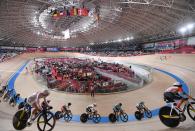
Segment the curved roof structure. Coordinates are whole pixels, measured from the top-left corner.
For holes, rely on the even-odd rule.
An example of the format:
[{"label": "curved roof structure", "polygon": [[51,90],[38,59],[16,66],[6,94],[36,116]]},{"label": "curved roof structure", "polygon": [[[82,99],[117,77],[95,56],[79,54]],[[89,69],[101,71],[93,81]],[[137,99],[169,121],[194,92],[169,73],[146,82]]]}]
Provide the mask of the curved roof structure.
[{"label": "curved roof structure", "polygon": [[[69,47],[76,47],[104,43],[113,42],[113,40],[140,41],[146,41],[152,39],[157,39],[163,37],[170,37],[179,35],[178,28],[187,23],[193,22],[195,11],[195,4],[194,0],[0,0],[0,45],[25,46],[46,46]],[[57,9],[70,8],[74,6],[80,8],[84,6],[89,10],[90,16],[64,16],[56,19],[51,15],[51,11]],[[70,38],[64,37],[64,32],[68,31]]]}]

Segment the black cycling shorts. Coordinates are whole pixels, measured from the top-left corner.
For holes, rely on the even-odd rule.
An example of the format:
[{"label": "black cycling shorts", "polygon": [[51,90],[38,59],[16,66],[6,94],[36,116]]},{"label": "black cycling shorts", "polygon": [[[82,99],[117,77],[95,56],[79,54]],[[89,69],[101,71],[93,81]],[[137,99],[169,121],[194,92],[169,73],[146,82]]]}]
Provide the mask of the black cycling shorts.
[{"label": "black cycling shorts", "polygon": [[164,100],[166,101],[167,100],[169,102],[175,102],[175,100],[181,100],[182,98],[182,97],[178,95],[180,94],[177,94],[170,92],[165,92],[164,95]]}]

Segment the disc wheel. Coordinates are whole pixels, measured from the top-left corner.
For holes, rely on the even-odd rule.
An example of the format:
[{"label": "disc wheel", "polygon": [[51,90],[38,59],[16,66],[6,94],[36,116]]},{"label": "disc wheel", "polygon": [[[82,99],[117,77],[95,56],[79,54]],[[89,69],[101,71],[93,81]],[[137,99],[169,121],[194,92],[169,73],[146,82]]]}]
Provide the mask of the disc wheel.
[{"label": "disc wheel", "polygon": [[136,111],[135,113],[135,117],[137,120],[141,120],[143,118],[143,114],[139,111]]},{"label": "disc wheel", "polygon": [[72,116],[73,116],[71,112],[66,113],[64,115],[64,119],[66,122],[70,122],[72,120]]},{"label": "disc wheel", "polygon": [[48,111],[48,112],[45,113],[40,115],[37,120],[37,126],[39,130],[40,131],[52,131],[55,126],[55,121],[56,123],[55,118],[56,117],[52,114],[54,113],[52,113]]},{"label": "disc wheel", "polygon": [[123,122],[127,122],[128,120],[128,115],[127,114],[123,112],[124,113],[120,113],[120,118]]},{"label": "disc wheel", "polygon": [[95,123],[99,123],[101,119],[101,118],[100,114],[94,114],[93,117],[93,122]]},{"label": "disc wheel", "polygon": [[28,114],[25,110],[20,110],[17,112],[16,113],[13,118],[12,122],[13,126],[16,130],[23,130],[26,126],[26,124],[30,116]]},{"label": "disc wheel", "polygon": [[88,115],[85,113],[83,113],[82,115],[81,113],[80,120],[82,123],[86,123],[88,119]]},{"label": "disc wheel", "polygon": [[195,121],[195,102],[191,102],[191,104],[189,106],[188,104],[187,111],[191,119]]},{"label": "disc wheel", "polygon": [[116,122],[117,119],[115,115],[116,114],[111,113],[111,115],[110,113],[108,117],[110,121],[111,122],[113,123]]},{"label": "disc wheel", "polygon": [[159,115],[160,121],[165,125],[172,128],[177,127],[179,125],[180,121],[179,119],[180,119],[178,114],[173,108],[171,116],[170,115],[171,107],[167,106],[163,106],[165,107],[160,108]]}]

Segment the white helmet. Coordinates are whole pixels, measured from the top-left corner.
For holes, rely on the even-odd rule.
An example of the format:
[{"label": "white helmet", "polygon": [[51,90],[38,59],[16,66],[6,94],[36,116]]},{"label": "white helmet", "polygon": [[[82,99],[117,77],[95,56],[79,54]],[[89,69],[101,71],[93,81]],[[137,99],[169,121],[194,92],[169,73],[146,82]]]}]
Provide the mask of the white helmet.
[{"label": "white helmet", "polygon": [[183,85],[179,82],[176,82],[172,85],[175,86],[181,86]]},{"label": "white helmet", "polygon": [[48,96],[50,93],[50,91],[46,89],[41,92],[46,96]]},{"label": "white helmet", "polygon": [[95,103],[93,103],[93,106],[96,107],[98,105]]}]

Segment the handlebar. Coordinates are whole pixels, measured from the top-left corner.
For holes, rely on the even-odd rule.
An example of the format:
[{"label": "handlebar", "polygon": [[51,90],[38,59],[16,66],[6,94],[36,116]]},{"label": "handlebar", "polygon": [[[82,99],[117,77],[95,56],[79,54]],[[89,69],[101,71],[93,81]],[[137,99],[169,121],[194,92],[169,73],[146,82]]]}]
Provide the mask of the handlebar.
[{"label": "handlebar", "polygon": [[43,110],[49,110],[54,109],[52,108],[54,107],[50,106],[44,105],[46,106],[42,106]]}]

